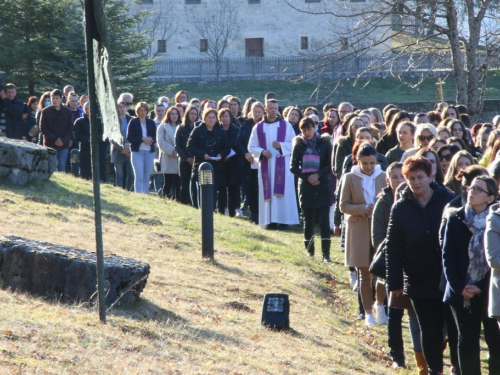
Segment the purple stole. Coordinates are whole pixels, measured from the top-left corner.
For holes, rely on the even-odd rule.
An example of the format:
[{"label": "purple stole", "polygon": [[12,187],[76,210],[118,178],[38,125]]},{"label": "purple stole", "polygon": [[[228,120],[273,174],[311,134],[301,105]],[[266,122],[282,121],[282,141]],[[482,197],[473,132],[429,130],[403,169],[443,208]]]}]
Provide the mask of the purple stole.
[{"label": "purple stole", "polygon": [[[285,157],[276,152],[276,158],[274,182],[274,188],[273,195],[283,198],[285,189],[285,170],[286,166],[285,161]],[[271,191],[269,169],[269,159],[264,156],[261,161],[261,174],[264,197],[264,202],[268,202],[271,201]],[[262,149],[267,150],[266,136],[264,130],[264,121],[257,124],[257,133],[259,144]],[[277,141],[281,143],[285,141],[287,128],[285,120],[280,120],[277,133]]]}]

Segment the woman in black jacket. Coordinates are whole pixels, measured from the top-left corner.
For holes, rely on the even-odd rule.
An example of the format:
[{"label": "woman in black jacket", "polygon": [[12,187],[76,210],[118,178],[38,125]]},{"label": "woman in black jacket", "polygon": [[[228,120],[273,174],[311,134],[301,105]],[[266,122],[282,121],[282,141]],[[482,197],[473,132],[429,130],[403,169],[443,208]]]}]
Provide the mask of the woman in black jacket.
[{"label": "woman in black jacket", "polygon": [[290,171],[299,178],[299,198],[304,224],[304,245],[310,256],[314,256],[314,228],[317,220],[320,227],[323,261],[330,262],[330,255],[331,233],[329,223],[329,211],[332,203],[331,196],[330,176],[331,170],[331,155],[332,149],[330,136],[326,134],[321,137],[316,131],[316,126],[313,120],[309,118],[303,118],[300,123],[301,135],[295,136],[292,154]]},{"label": "woman in black jacket", "polygon": [[[219,186],[225,184],[225,175],[224,160],[230,152],[229,142],[224,130],[217,123],[217,111],[213,109],[208,109],[203,114],[203,122],[191,132],[187,142],[187,151],[194,156],[192,175],[192,179],[196,180],[198,198],[199,194],[198,170],[201,163],[208,162],[212,165],[214,170],[213,175],[213,180],[214,186]],[[215,208],[217,188],[214,187],[214,206]]]},{"label": "woman in black jacket", "polygon": [[258,101],[252,104],[250,113],[248,119],[241,124],[237,139],[238,147],[244,158],[240,158],[243,189],[246,195],[247,202],[250,212],[250,219],[254,224],[258,224],[258,186],[258,163],[254,160],[253,156],[248,150],[248,144],[254,126],[263,119],[265,111],[264,105]]},{"label": "woman in black jacket", "polygon": [[387,280],[388,289],[396,295],[403,293],[410,297],[421,327],[422,347],[431,375],[442,373],[443,369],[443,328],[444,324],[442,294],[439,289],[442,270],[441,253],[439,239],[439,230],[444,207],[454,198],[454,194],[444,187],[438,185],[432,181],[432,165],[426,158],[414,156],[407,159],[403,166],[403,174],[408,185],[403,192],[401,199],[394,204],[391,213],[386,244]]},{"label": "woman in black jacket", "polygon": [[239,131],[239,127],[233,124],[234,118],[230,109],[224,108],[218,111],[218,117],[219,123],[226,134],[231,150],[235,153],[230,157],[223,160],[225,172],[225,183],[218,187],[218,213],[224,215],[227,206],[229,217],[235,217],[236,211],[239,207],[240,199],[240,190],[241,180],[239,160],[240,154],[237,141]]},{"label": "woman in black jacket", "polygon": [[177,127],[175,135],[175,148],[178,154],[180,177],[180,202],[184,204],[191,204],[193,207],[198,208],[198,203],[196,189],[196,181],[191,181],[192,169],[194,158],[187,150],[187,142],[197,120],[199,115],[198,109],[194,106],[189,105],[185,113],[181,125]]},{"label": "woman in black jacket", "polygon": [[488,317],[488,292],[490,277],[490,270],[485,255],[484,236],[490,205],[495,202],[498,195],[498,186],[494,179],[486,176],[479,176],[474,179],[468,188],[466,205],[460,208],[448,217],[444,233],[443,248],[443,260],[444,272],[447,282],[443,301],[450,304],[459,331],[458,346],[458,357],[462,375],[472,375],[481,374],[480,353],[480,337],[481,323],[483,323],[486,341],[489,351],[489,374],[500,374],[500,330],[496,320]]},{"label": "woman in black jacket", "polygon": [[131,146],[131,159],[135,175],[134,184],[134,189],[136,193],[149,194],[149,181],[154,162],[156,137],[157,130],[155,122],[147,117],[149,109],[147,102],[139,102],[136,106],[135,110],[138,117],[132,119],[129,123],[127,130],[127,140]]}]

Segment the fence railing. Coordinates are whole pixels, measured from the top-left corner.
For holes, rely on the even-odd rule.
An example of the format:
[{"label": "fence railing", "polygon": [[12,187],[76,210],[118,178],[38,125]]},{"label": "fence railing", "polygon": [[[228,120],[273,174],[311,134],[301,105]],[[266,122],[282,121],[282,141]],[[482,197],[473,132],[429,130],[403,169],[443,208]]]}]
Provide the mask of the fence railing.
[{"label": "fence railing", "polygon": [[[434,72],[438,74],[442,72],[448,72],[452,70],[451,54],[415,54],[396,57],[392,54],[371,54],[359,56],[344,56],[340,55],[328,56],[300,56],[223,58],[219,62],[204,58],[186,58],[161,60],[156,62],[151,75],[152,79],[167,82],[209,82],[219,80],[224,81],[248,79],[257,80],[263,80],[299,77],[309,79],[320,77],[327,78],[355,77],[361,74],[372,76],[391,74],[413,75],[428,72]],[[481,51],[478,55],[478,66],[486,60],[486,54]],[[489,68],[500,68],[500,61],[496,60]]]}]

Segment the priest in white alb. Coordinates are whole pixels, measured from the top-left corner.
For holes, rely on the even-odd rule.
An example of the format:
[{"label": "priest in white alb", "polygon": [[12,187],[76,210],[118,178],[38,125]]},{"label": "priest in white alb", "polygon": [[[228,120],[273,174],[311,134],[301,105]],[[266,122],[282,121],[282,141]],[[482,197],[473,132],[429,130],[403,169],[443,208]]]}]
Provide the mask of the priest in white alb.
[{"label": "priest in white alb", "polygon": [[259,199],[259,225],[270,229],[277,228],[279,224],[290,225],[300,224],[296,200],[296,194],[293,175],[290,171],[290,159],[292,148],[292,143],[295,133],[291,124],[287,121],[280,118],[277,100],[271,99],[266,102],[266,114],[263,120],[254,126],[248,145],[248,149],[258,163]]}]

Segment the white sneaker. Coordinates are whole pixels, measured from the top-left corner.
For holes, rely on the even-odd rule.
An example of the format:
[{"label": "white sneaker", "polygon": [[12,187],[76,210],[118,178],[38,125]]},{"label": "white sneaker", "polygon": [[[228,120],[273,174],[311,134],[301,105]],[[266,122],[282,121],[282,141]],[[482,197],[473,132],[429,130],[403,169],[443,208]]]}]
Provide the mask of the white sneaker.
[{"label": "white sneaker", "polygon": [[376,325],[375,318],[374,320],[373,314],[367,314],[365,317],[365,325],[368,326],[372,326]]},{"label": "white sneaker", "polygon": [[384,307],[383,305],[378,305],[378,303],[376,301],[373,306],[373,308],[376,318],[377,323],[381,325],[385,325],[387,322],[387,318]]},{"label": "white sneaker", "polygon": [[234,210],[236,211],[236,216],[239,217],[243,216],[243,214],[242,210],[238,208],[239,209]]},{"label": "white sneaker", "polygon": [[224,215],[226,216],[229,216],[228,211],[226,208],[225,213]]},{"label": "white sneaker", "polygon": [[355,292],[357,292],[358,288],[358,283],[357,280],[353,286],[353,289],[351,289]]},{"label": "white sneaker", "polygon": [[357,276],[356,271],[349,271],[350,283],[353,287],[357,281]]}]

